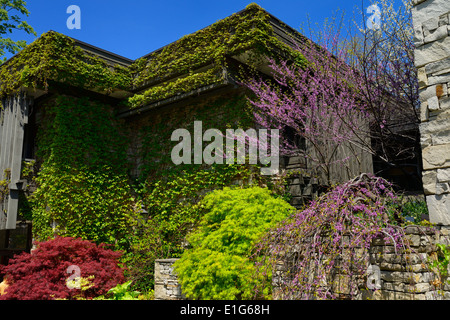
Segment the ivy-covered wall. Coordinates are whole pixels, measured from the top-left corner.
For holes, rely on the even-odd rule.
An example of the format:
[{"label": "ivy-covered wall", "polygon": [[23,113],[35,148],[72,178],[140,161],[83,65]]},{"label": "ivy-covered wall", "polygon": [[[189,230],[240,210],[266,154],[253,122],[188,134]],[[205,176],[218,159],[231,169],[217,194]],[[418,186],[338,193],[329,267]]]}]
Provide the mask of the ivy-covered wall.
[{"label": "ivy-covered wall", "polygon": [[251,179],[255,182],[263,183],[257,172],[258,168],[246,165],[220,165],[188,164],[174,165],[171,158],[172,149],[180,142],[171,140],[172,133],[177,129],[187,129],[194,140],[194,121],[202,121],[203,133],[208,129],[217,129],[224,133],[226,128],[241,128],[246,129],[253,126],[253,121],[248,113],[245,92],[240,88],[230,87],[226,88],[166,106],[150,110],[145,113],[125,119],[124,127],[128,135],[129,147],[128,155],[131,167],[131,176],[135,182],[135,187],[145,209],[156,224],[153,228],[160,230],[161,236],[161,241],[160,245],[166,248],[164,254],[157,258],[168,258],[176,256],[182,252],[183,240],[188,231],[199,219],[196,203],[209,191],[229,185],[238,183],[245,184]]},{"label": "ivy-covered wall", "polygon": [[36,101],[34,106],[37,120],[36,161],[33,167],[25,167],[23,176],[35,185],[35,191],[25,194],[22,210],[29,220],[33,220],[33,237],[37,240],[43,240],[56,235],[78,237],[112,245],[117,249],[125,250],[124,261],[129,268],[130,276],[143,291],[153,287],[154,259],[180,256],[184,249],[186,235],[201,218],[202,212],[196,203],[209,191],[234,184],[265,183],[256,172],[260,170],[244,165],[221,165],[209,167],[198,165],[174,166],[170,157],[172,147],[178,143],[170,140],[171,133],[178,128],[192,129],[193,121],[204,121],[205,129],[245,128],[253,122],[245,113],[246,105],[244,92],[238,88],[229,87],[213,93],[183,101],[128,118],[120,119],[115,116],[116,108],[99,97],[69,94],[70,90],[55,90],[49,97]]},{"label": "ivy-covered wall", "polygon": [[37,145],[37,156],[39,171],[35,179],[37,188],[30,198],[34,234],[40,240],[57,235],[79,237],[97,242],[114,244],[119,248],[128,248],[130,240],[130,234],[134,221],[134,215],[138,209],[129,184],[126,148],[127,144],[120,128],[120,123],[114,118],[113,109],[109,106],[88,98],[63,95],[57,95],[39,106],[41,119],[38,130]]},{"label": "ivy-covered wall", "polygon": [[224,72],[228,67],[228,57],[241,58],[245,57],[246,63],[255,68],[264,56],[281,57],[296,61],[300,64],[307,63],[302,55],[293,49],[278,37],[271,22],[271,18],[269,14],[256,4],[250,4],[242,12],[234,14],[192,34],[186,35],[177,41],[138,60],[131,67],[132,72],[138,76],[133,79],[133,87],[139,90],[129,101],[131,107],[138,107],[165,98],[172,96],[177,93],[184,93],[202,86],[223,82],[226,76]]},{"label": "ivy-covered wall", "polygon": [[13,94],[22,88],[37,89],[48,91],[51,82],[64,83],[75,87],[93,90],[106,94],[110,94],[117,90],[124,90],[131,86],[132,75],[129,69],[121,65],[112,66],[99,57],[84,51],[72,38],[50,30],[0,67],[0,96],[3,97]]},{"label": "ivy-covered wall", "polygon": [[[130,146],[130,159],[133,165],[132,175],[140,179],[156,179],[185,170],[194,170],[205,166],[199,165],[174,165],[171,158],[171,149],[179,143],[171,140],[172,133],[177,129],[187,129],[191,134],[192,142],[194,138],[194,121],[202,121],[202,134],[208,129],[217,129],[224,133],[227,128],[237,129],[241,128],[245,130],[254,127],[251,115],[248,109],[245,94],[242,89],[228,87],[214,92],[148,111],[146,113],[125,119],[125,126],[128,130]],[[204,142],[205,147],[209,142]]]}]

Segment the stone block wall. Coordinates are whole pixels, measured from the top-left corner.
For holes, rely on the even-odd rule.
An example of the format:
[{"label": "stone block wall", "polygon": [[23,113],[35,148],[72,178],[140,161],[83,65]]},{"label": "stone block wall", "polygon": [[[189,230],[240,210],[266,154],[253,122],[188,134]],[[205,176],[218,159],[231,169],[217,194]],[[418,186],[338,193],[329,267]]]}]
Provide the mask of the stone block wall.
[{"label": "stone block wall", "polygon": [[[430,260],[437,257],[438,249],[436,244],[450,244],[449,229],[444,228],[440,230],[415,226],[406,227],[404,241],[409,244],[410,252],[400,252],[393,244],[377,238],[365,253],[367,258],[367,271],[364,275],[358,274],[350,278],[341,274],[337,271],[333,278],[334,282],[327,284],[323,282],[323,286],[332,285],[331,291],[342,299],[347,299],[351,296],[358,300],[450,300],[450,286],[445,278],[440,278],[439,273],[430,266]],[[286,267],[289,263],[281,259],[276,267],[273,278],[273,298],[281,300],[288,298],[283,295],[282,285],[288,271]],[[350,293],[348,280],[357,283],[358,291]],[[296,299],[301,299],[301,292]]]},{"label": "stone block wall", "polygon": [[444,228],[440,231],[429,228],[423,228],[414,226],[410,226],[405,230],[406,236],[405,240],[409,245],[412,252],[397,252],[392,244],[386,244],[383,240],[374,241],[370,249],[370,264],[379,268],[379,289],[362,291],[361,299],[382,300],[431,300],[450,299],[450,286],[446,283],[446,279],[441,279],[439,273],[430,266],[430,260],[436,259],[438,250],[436,244],[440,243],[445,244],[449,244],[448,230]]},{"label": "stone block wall", "polygon": [[421,107],[421,122],[420,126],[423,166],[423,183],[431,222],[440,225],[450,225],[450,0],[413,0],[413,6],[412,11],[415,41],[415,63],[418,73]]},{"label": "stone block wall", "polygon": [[[450,245],[450,228],[442,227],[440,230],[415,226],[410,226],[405,229],[405,235],[404,241],[409,245],[410,252],[399,251],[392,243],[388,243],[381,239],[374,240],[369,250],[365,251],[368,259],[368,266],[372,271],[351,280],[358,282],[359,292],[353,297],[360,300],[450,300],[450,285],[447,278],[441,278],[438,272],[430,266],[430,259],[436,259],[438,252],[437,244]],[[173,268],[173,263],[178,259],[157,259],[155,263],[155,300],[186,300]],[[281,285],[286,273],[286,263],[281,259],[277,265],[273,278],[273,299],[280,300],[284,299],[282,292]],[[349,298],[348,285],[346,279],[338,274],[335,279],[341,279],[333,285],[333,291],[340,293],[343,299]]]},{"label": "stone block wall", "polygon": [[173,263],[179,259],[157,259],[155,262],[155,273],[154,300],[186,300],[185,296],[181,293],[181,287],[179,283],[176,275],[173,271]]}]

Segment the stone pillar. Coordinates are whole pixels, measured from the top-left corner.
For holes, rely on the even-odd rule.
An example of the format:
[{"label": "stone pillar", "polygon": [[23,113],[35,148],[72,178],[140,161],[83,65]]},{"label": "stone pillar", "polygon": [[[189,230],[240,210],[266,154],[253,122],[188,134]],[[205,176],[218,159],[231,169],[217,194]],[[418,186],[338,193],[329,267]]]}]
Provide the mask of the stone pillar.
[{"label": "stone pillar", "polygon": [[423,184],[430,216],[430,222],[440,225],[450,225],[450,95],[450,25],[449,21],[450,9],[450,0],[412,0],[413,4],[412,12],[415,38],[415,63],[418,73],[421,107],[421,122],[420,127],[423,164]]},{"label": "stone pillar", "polygon": [[181,286],[178,281],[178,279],[173,269],[173,264],[179,259],[157,259],[155,262],[155,290],[154,288],[155,296],[155,300],[185,300],[186,298],[181,291]]}]

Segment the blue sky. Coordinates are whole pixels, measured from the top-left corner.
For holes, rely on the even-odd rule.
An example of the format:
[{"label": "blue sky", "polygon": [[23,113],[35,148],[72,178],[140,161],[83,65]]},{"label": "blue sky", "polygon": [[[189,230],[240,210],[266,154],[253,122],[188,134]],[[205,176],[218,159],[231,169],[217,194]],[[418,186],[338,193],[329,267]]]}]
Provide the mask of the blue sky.
[{"label": "blue sky", "polygon": [[[366,7],[371,4],[371,0],[261,0],[257,1],[247,0],[227,0],[223,1],[191,0],[173,0],[167,1],[136,0],[27,0],[27,6],[31,15],[25,19],[35,30],[39,36],[51,29],[88,43],[131,59],[136,59],[178,39],[184,35],[194,32],[245,8],[250,2],[255,2],[272,14],[297,30],[310,16],[311,21],[322,24],[325,18],[333,16],[337,9],[344,10],[348,18],[352,17],[356,7]],[[78,5],[81,10],[81,29],[69,30],[65,24],[70,15],[66,11],[70,5]],[[13,39],[24,39],[30,42],[34,41],[34,36],[27,36],[22,33],[18,33],[13,35]]]}]

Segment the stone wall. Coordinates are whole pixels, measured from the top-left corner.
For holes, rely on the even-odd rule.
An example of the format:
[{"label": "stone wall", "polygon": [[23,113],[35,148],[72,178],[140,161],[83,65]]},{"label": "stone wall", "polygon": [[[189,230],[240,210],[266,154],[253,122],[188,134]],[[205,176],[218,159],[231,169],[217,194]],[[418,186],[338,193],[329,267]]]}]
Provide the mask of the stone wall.
[{"label": "stone wall", "polygon": [[178,259],[157,259],[155,262],[155,276],[154,299],[157,300],[184,300],[185,298],[181,291],[181,287],[176,276],[173,271],[173,263]]},{"label": "stone wall", "polygon": [[[440,277],[437,271],[430,267],[430,260],[437,258],[438,250],[436,244],[450,245],[450,228],[435,229],[415,226],[408,226],[405,230],[406,235],[404,240],[409,246],[409,252],[397,250],[392,243],[387,243],[380,239],[374,240],[370,248],[366,253],[368,260],[368,273],[357,277],[359,291],[353,297],[359,300],[450,300],[450,286],[447,282],[448,279]],[[177,277],[173,270],[173,263],[178,259],[158,259],[155,263],[155,300],[187,300],[182,293]],[[273,299],[278,300],[286,299],[282,293],[281,285],[286,273],[285,262],[281,259],[276,267],[273,278]],[[349,298],[348,286],[344,277],[333,285],[334,291],[339,293],[343,299]]]},{"label": "stone wall", "polygon": [[450,95],[450,0],[413,0],[412,12],[415,38],[415,63],[418,73],[421,107],[421,122],[420,126],[423,163],[423,184],[430,215],[430,222],[440,225],[450,225]]},{"label": "stone wall", "polygon": [[449,244],[448,230],[444,228],[440,231],[429,228],[423,228],[411,226],[406,229],[406,240],[409,244],[411,252],[396,252],[393,244],[386,244],[383,240],[374,241],[370,249],[370,264],[379,268],[379,286],[377,290],[370,290],[362,291],[361,299],[382,300],[425,300],[450,299],[450,286],[445,283],[447,279],[441,279],[438,272],[430,267],[430,260],[436,259],[438,250],[436,244],[440,243],[445,244]]},{"label": "stone wall", "polygon": [[[369,249],[364,251],[367,256],[367,271],[364,275],[358,274],[351,278],[336,272],[333,278],[333,283],[322,282],[324,286],[332,286],[331,291],[342,299],[352,298],[358,300],[433,300],[450,299],[450,285],[446,283],[446,279],[441,279],[439,273],[430,266],[430,259],[436,259],[438,251],[436,243],[449,244],[449,230],[444,228],[440,230],[415,226],[410,226],[405,229],[405,243],[409,244],[410,252],[398,250],[392,243],[388,243],[381,239],[375,239]],[[273,299],[288,299],[283,293],[282,284],[286,280],[288,261],[280,259],[273,276]],[[348,280],[357,283],[358,290],[350,293]],[[296,299],[301,299],[301,291]]]}]

